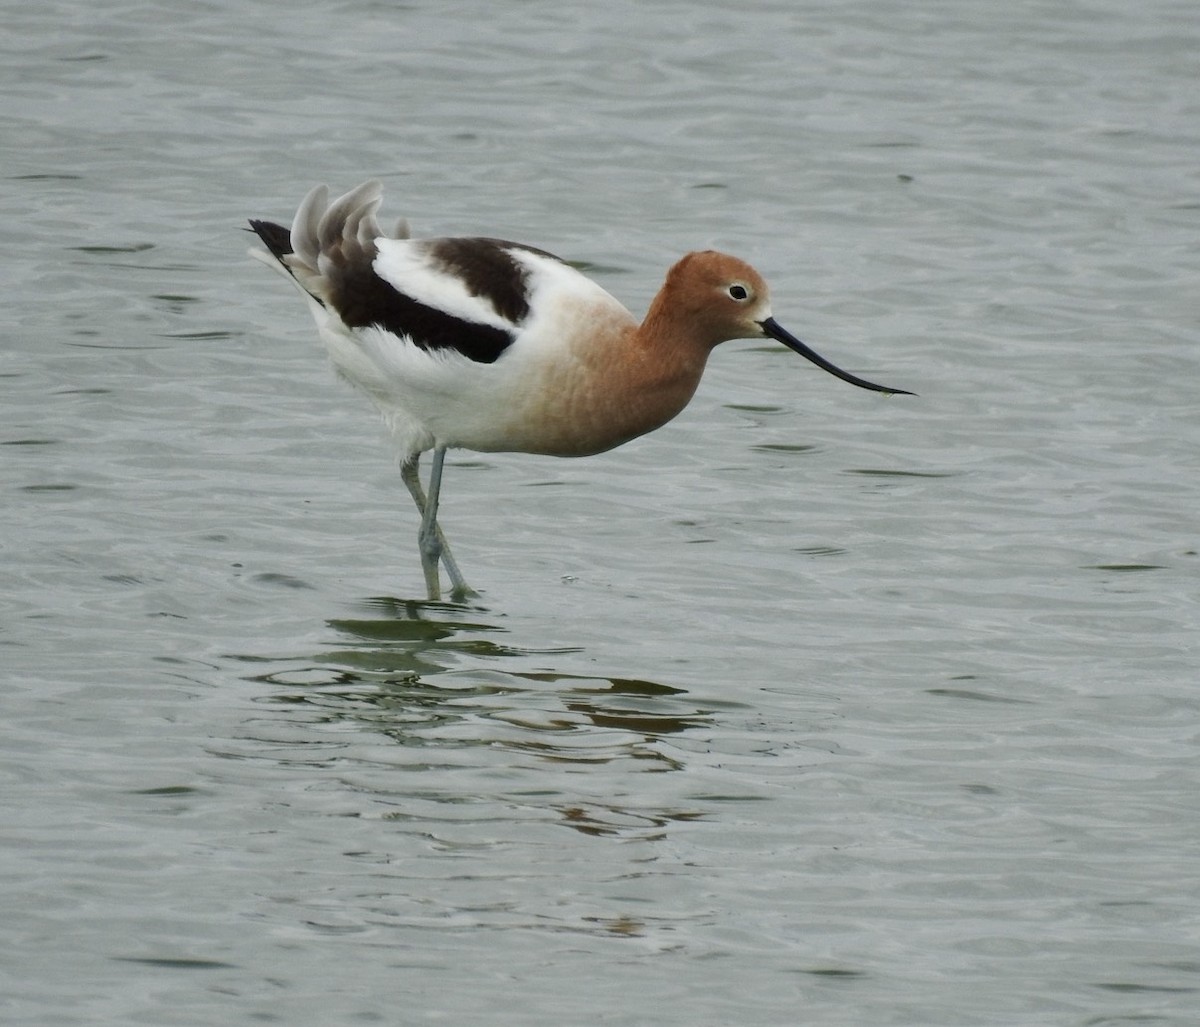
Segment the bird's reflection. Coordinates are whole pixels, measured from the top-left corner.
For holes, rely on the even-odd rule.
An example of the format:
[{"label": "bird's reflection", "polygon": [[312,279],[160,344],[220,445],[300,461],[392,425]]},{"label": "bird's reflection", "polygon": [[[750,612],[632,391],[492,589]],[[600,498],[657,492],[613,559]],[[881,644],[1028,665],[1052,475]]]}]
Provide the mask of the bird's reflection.
[{"label": "bird's reflection", "polygon": [[[286,710],[292,724],[302,721],[315,730],[338,728],[338,746],[346,745],[345,727],[360,726],[377,742],[380,736],[438,763],[430,748],[461,751],[481,746],[527,763],[601,765],[624,761],[632,769],[664,772],[680,768],[682,750],[663,741],[707,723],[712,713],[689,698],[686,689],[642,678],[551,669],[555,660],[580,652],[572,647],[537,648],[515,644],[506,628],[483,608],[376,597],[360,601],[356,615],[328,620],[340,643],[301,663],[254,677],[271,687],[259,701]],[[599,834],[622,830],[621,818],[613,809],[563,807],[563,821],[574,828]],[[644,811],[631,814],[642,829],[676,813],[645,815]],[[318,748],[330,738],[314,738]]]}]

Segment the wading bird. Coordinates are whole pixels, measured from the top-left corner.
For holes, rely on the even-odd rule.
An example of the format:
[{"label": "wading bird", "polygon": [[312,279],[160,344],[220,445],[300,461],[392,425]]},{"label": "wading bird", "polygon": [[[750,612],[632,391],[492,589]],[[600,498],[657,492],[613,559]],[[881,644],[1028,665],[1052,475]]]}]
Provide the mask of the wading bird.
[{"label": "wading bird", "polygon": [[[330,202],[326,186],[315,187],[299,206],[290,229],[261,219],[249,222],[268,250],[251,253],[289,278],[303,291],[337,371],[375,401],[400,448],[402,478],[420,511],[419,550],[429,598],[440,598],[439,562],[445,566],[455,597],[471,595],[437,521],[444,455],[450,447],[487,452],[515,451],[567,457],[602,453],[663,425],[681,412],[694,394],[711,351],[722,341],[772,337],[840,379],[862,388],[889,394],[912,394],[866,381],[834,366],[780,326],[773,317],[767,285],[757,271],[742,260],[716,251],[690,252],[673,265],[641,324],[609,293],[558,257],[528,245],[482,237],[410,238],[404,221],[388,236],[375,220],[383,188],[373,180]],[[434,451],[427,493],[417,471],[420,454]]]}]

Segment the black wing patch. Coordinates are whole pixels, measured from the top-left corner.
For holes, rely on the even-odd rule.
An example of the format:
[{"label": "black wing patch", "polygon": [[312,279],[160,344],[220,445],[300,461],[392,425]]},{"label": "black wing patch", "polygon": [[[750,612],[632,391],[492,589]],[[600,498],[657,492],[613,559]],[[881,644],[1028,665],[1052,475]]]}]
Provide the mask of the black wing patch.
[{"label": "black wing patch", "polygon": [[[332,261],[325,278],[331,290],[327,300],[348,328],[378,327],[410,340],[424,350],[450,349],[473,361],[493,364],[513,342],[517,333],[494,326],[466,320],[407,296],[377,274],[373,268],[374,251],[369,253],[358,248],[327,252]],[[446,238],[424,241],[423,246],[441,270],[461,278],[470,294],[487,299],[499,316],[519,327],[529,315],[526,269],[507,251],[517,248],[556,260],[560,259],[535,248],[499,240],[476,238]],[[250,220],[251,228],[279,261],[293,252],[288,228],[267,221]]]},{"label": "black wing patch", "polygon": [[[516,331],[464,319],[410,297],[377,275],[369,262],[344,265],[332,304],[349,327],[376,326],[411,339],[417,347],[427,350],[451,349],[471,360],[482,363],[494,363],[516,339]],[[442,271],[460,278],[470,294],[486,299],[500,316],[518,328],[529,315],[527,271],[508,250],[521,249],[557,260],[554,256],[532,247],[486,238],[444,238],[423,241],[420,245]]]},{"label": "black wing patch", "polygon": [[517,325],[521,325],[529,314],[527,271],[513,256],[511,250],[518,249],[555,260],[560,259],[535,248],[491,238],[443,238],[426,241],[424,248],[443,271],[461,279],[470,294],[487,300],[499,316]]},{"label": "black wing patch", "polygon": [[330,302],[348,327],[377,327],[412,340],[419,348],[427,350],[452,349],[471,360],[482,363],[494,363],[514,341],[516,334],[494,326],[463,320],[438,308],[421,303],[401,292],[380,277],[368,266],[345,268],[337,283],[338,287]]}]

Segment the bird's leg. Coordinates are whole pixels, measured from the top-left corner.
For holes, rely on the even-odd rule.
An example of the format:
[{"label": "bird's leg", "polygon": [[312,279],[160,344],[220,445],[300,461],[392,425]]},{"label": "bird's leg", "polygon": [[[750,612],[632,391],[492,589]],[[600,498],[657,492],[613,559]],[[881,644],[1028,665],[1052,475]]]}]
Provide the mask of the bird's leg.
[{"label": "bird's leg", "polygon": [[401,466],[401,475],[422,517],[418,538],[419,547],[429,600],[439,600],[441,591],[438,570],[439,559],[444,563],[451,580],[452,594],[459,598],[475,594],[465,582],[437,521],[437,514],[445,447],[437,447],[434,452],[428,497],[422,486],[418,470],[419,453],[404,461]]},{"label": "bird's leg", "polygon": [[[443,467],[446,450],[446,446],[436,446],[432,457],[428,499],[421,529],[422,533],[431,532],[432,538],[431,549],[435,549],[445,567],[451,582],[451,595],[459,599],[476,594],[466,583],[451,552],[448,544],[437,520],[437,515]],[[430,528],[425,525],[428,521]]]},{"label": "bird's leg", "polygon": [[[427,529],[429,504],[419,476],[419,453],[401,463],[401,477],[411,494],[422,519],[418,537],[418,545],[429,599],[434,602],[440,598],[440,581],[438,571],[438,553],[429,551]],[[435,534],[434,539],[435,545],[437,541]],[[436,529],[436,519],[434,523]]]}]

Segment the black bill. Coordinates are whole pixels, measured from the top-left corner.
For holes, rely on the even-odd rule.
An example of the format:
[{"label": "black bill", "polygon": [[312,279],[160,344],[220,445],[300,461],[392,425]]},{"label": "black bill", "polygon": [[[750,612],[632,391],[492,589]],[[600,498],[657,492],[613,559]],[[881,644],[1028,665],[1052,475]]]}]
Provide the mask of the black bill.
[{"label": "black bill", "polygon": [[759,322],[764,334],[780,342],[829,373],[851,384],[862,388],[887,394],[916,395],[908,391],[875,384],[853,375],[839,368],[821,356],[783,328],[772,317]]}]

